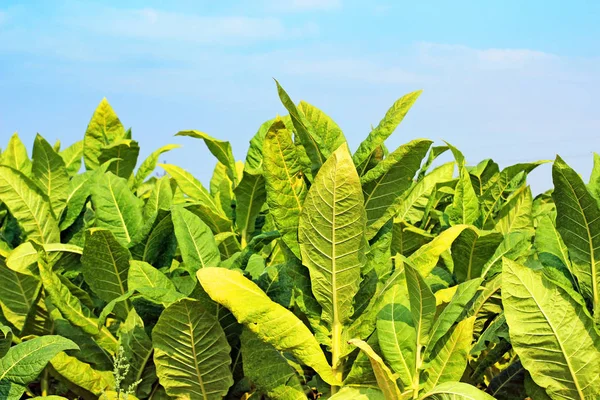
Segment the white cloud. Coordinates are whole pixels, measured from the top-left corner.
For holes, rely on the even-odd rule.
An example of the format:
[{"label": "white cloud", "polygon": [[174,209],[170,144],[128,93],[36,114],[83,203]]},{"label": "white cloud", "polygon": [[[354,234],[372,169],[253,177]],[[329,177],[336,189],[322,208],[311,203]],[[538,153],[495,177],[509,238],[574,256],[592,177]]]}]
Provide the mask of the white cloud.
[{"label": "white cloud", "polygon": [[297,12],[320,11],[324,11],[337,10],[342,8],[342,0],[278,0],[280,1],[275,0],[268,3],[268,9],[283,12]]}]

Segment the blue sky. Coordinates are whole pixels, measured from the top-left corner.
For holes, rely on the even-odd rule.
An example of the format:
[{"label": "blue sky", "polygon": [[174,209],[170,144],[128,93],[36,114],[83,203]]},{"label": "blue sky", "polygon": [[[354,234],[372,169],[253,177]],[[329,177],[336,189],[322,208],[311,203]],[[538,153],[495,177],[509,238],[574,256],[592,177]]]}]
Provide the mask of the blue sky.
[{"label": "blue sky", "polygon": [[[181,129],[197,129],[232,142],[236,158],[244,158],[247,142],[262,122],[284,111],[278,100],[272,78],[277,78],[295,101],[303,99],[323,109],[341,126],[354,149],[396,99],[407,92],[424,88],[424,93],[388,143],[391,148],[418,137],[446,140],[462,149],[471,164],[489,156],[503,166],[517,162],[553,158],[558,153],[587,179],[591,168],[592,152],[600,150],[600,2],[591,0],[557,1],[423,1],[419,2],[330,0],[182,1],[1,1],[0,8],[0,147],[15,130],[29,145],[38,131],[50,141],[61,138],[64,146],[82,138],[90,116],[104,95],[142,146],[142,156],[169,142],[185,145],[163,157],[191,171],[207,184],[214,164],[202,142],[172,136]],[[543,166],[529,179],[535,192],[551,187],[550,166]]]}]

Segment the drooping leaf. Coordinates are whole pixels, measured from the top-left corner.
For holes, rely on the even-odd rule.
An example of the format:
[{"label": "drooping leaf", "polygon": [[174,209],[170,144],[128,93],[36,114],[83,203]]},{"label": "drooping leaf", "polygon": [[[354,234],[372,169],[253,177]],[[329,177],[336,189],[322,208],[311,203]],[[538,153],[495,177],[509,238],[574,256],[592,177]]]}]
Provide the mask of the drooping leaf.
[{"label": "drooping leaf", "polygon": [[130,244],[142,227],[144,222],[142,216],[142,202],[130,190],[126,180],[111,173],[107,172],[92,189],[92,200],[94,204],[96,225],[98,228],[102,228],[110,230],[118,241],[125,245]]},{"label": "drooping leaf", "polygon": [[100,164],[99,159],[103,147],[111,144],[115,141],[121,139],[126,139],[126,131],[112,108],[105,97],[97,107],[90,121],[84,136],[83,149],[83,154],[85,165],[88,170],[98,168]]},{"label": "drooping leaf", "polygon": [[172,144],[168,144],[158,149],[153,152],[142,162],[135,175],[132,187],[133,190],[138,189],[145,180],[155,169],[158,163],[159,157],[164,153],[169,151],[181,147],[178,145]]},{"label": "drooping leaf", "polygon": [[367,239],[371,239],[384,224],[395,215],[401,204],[401,194],[411,186],[421,162],[432,142],[428,140],[414,140],[400,147],[364,175],[361,179],[367,217]]},{"label": "drooping leaf", "polygon": [[337,383],[333,376],[324,354],[310,330],[290,311],[273,301],[255,284],[236,271],[220,268],[204,268],[197,271],[198,279],[206,292],[213,300],[229,309],[239,322],[247,327],[262,340],[274,346],[277,350],[292,353],[298,361],[313,368],[319,374],[322,379],[331,384]]},{"label": "drooping leaf", "polygon": [[221,399],[227,392],[233,381],[229,367],[231,363],[230,348],[223,331],[216,318],[203,308],[198,300],[183,299],[173,304],[163,311],[153,331],[154,360],[159,381],[169,395],[177,397],[186,396],[193,398],[208,400],[213,399]]},{"label": "drooping leaf", "polygon": [[371,155],[393,132],[402,121],[409,110],[423,91],[417,91],[408,94],[397,100],[388,111],[377,127],[370,132],[367,138],[361,143],[353,156],[353,161],[357,168],[360,176],[365,172],[365,167],[368,162]]},{"label": "drooping leaf", "polygon": [[206,133],[194,130],[190,130],[186,131],[181,131],[176,134],[176,136],[187,136],[203,140],[210,151],[222,164],[226,166],[231,180],[237,182],[236,174],[237,175],[235,163],[235,159],[233,155],[231,146],[229,142],[216,139],[206,134]]},{"label": "drooping leaf", "polygon": [[28,239],[40,243],[55,243],[60,242],[60,233],[56,219],[52,215],[51,208],[48,199],[33,182],[22,173],[9,167],[4,166],[0,166],[0,201],[4,202],[12,214],[17,220],[27,238]]},{"label": "drooping leaf", "polygon": [[297,234],[298,220],[307,191],[302,172],[302,168],[296,155],[296,150],[290,134],[281,120],[276,120],[267,133],[263,145],[263,155],[264,171],[267,193],[267,203],[269,207],[269,212],[273,215],[276,226],[283,234],[283,240],[299,259],[300,253]]},{"label": "drooping leaf", "polygon": [[549,281],[544,275],[506,259],[503,264],[502,281],[502,299],[509,328],[511,343],[523,365],[529,372],[536,383],[545,389],[550,396],[558,398],[581,399],[593,398],[597,394],[600,387],[600,353],[598,349],[600,338],[594,327],[594,323],[581,305],[571,298],[563,289]]},{"label": "drooping leaf", "polygon": [[50,362],[53,368],[61,378],[82,389],[97,396],[99,396],[109,388],[113,388],[115,383],[112,371],[100,371],[93,368],[90,364],[83,362],[78,359],[63,352],[61,352],[54,357]]},{"label": "drooping leaf", "polygon": [[38,134],[34,142],[32,170],[33,176],[36,178],[48,199],[54,215],[58,217],[65,205],[69,191],[69,177],[63,160],[43,137]]}]

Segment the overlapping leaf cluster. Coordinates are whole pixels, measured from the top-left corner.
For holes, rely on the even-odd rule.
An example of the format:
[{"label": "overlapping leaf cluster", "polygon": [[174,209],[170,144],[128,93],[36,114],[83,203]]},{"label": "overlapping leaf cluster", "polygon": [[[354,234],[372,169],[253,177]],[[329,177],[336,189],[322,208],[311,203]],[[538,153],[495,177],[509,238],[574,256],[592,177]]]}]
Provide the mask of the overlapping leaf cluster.
[{"label": "overlapping leaf cluster", "polygon": [[[543,162],[518,164],[502,169],[490,159],[473,166],[450,143],[435,147],[430,140],[415,139],[390,152],[385,144],[421,93],[416,91],[398,99],[352,154],[337,123],[306,101],[295,104],[277,83],[278,94],[289,114],[264,123],[250,142],[245,162],[235,161],[230,143],[190,129],[176,134],[202,140],[217,161],[209,187],[175,164],[157,164],[161,154],[177,146],[167,144],[140,163],[138,146],[105,99],[98,105],[82,140],[64,149],[36,136],[31,157],[16,134],[0,154],[0,399],[43,398],[168,399],[307,399],[590,399],[600,397],[600,156],[588,185],[559,157],[552,166],[554,190],[533,198],[526,175]],[[439,163],[438,156],[451,154],[453,162]],[[158,165],[167,174],[151,176]]]}]

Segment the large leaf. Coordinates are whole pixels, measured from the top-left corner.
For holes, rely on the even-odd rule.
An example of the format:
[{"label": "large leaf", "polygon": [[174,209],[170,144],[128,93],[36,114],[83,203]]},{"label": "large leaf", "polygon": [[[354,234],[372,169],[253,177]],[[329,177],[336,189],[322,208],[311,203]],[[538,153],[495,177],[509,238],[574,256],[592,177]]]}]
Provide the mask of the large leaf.
[{"label": "large leaf", "polygon": [[441,255],[449,249],[450,249],[454,241],[469,225],[456,225],[442,232],[441,234],[412,254],[408,259],[413,266],[419,271],[422,276],[427,277],[436,265]]},{"label": "large leaf", "polygon": [[561,158],[557,157],[552,170],[554,186],[553,198],[557,208],[557,215],[556,226],[569,250],[573,268],[573,272],[577,278],[583,295],[593,303],[595,320],[600,322],[600,209],[597,202],[588,191],[580,176],[567,165]]},{"label": "large leaf", "polygon": [[111,145],[115,140],[124,139],[126,135],[126,131],[112,108],[105,97],[97,107],[90,121],[84,136],[83,151],[83,155],[86,169],[96,169],[100,164],[98,160],[104,146]]},{"label": "large leaf", "polygon": [[66,381],[95,395],[99,396],[108,389],[114,387],[115,382],[112,371],[101,371],[94,369],[91,365],[65,353],[61,352],[54,357],[50,362],[54,370],[60,376],[61,380]]},{"label": "large leaf", "polygon": [[388,138],[402,121],[409,110],[422,92],[420,90],[408,94],[397,100],[388,111],[377,127],[371,131],[366,139],[361,143],[353,156],[353,160],[361,176],[364,173],[372,153]]},{"label": "large leaf", "polygon": [[395,215],[401,204],[401,196],[404,191],[411,187],[413,180],[421,162],[432,142],[428,140],[414,140],[400,147],[364,175],[361,179],[367,216],[367,238],[371,239],[386,222]]},{"label": "large leaf", "polygon": [[142,163],[136,172],[132,187],[135,191],[154,170],[158,163],[159,157],[164,153],[169,151],[181,147],[178,145],[172,144],[168,144],[156,150],[149,155]]},{"label": "large leaf", "polygon": [[194,272],[201,268],[218,266],[220,259],[220,253],[212,233],[208,226],[198,217],[191,212],[182,207],[175,207],[172,211],[172,215],[175,233],[182,255],[185,264],[189,271]]},{"label": "large leaf", "polygon": [[102,177],[94,187],[92,193],[92,200],[94,204],[96,221],[96,226],[110,230],[118,241],[126,245],[132,242],[136,235],[141,229],[144,222],[142,216],[142,202],[129,189],[128,183],[125,179],[108,172]]},{"label": "large leaf", "polygon": [[282,306],[272,301],[258,286],[238,272],[221,268],[204,268],[197,271],[198,279],[206,292],[213,300],[229,309],[239,322],[247,327],[262,340],[272,345],[278,350],[292,353],[298,361],[313,368],[320,376],[325,381],[332,384],[337,383],[333,375],[319,344],[304,323],[291,312]]},{"label": "large leaf", "polygon": [[0,165],[5,165],[21,172],[25,175],[29,175],[32,169],[32,164],[28,157],[27,150],[25,146],[20,139],[17,133],[14,133],[11,137],[5,150],[1,153],[0,160]]},{"label": "large leaf", "polygon": [[127,293],[127,277],[129,266],[129,260],[131,257],[129,251],[118,242],[110,231],[101,229],[91,229],[86,232],[85,243],[81,260],[83,267],[82,271],[86,282],[95,294],[103,300],[109,302]]},{"label": "large leaf", "polygon": [[579,399],[595,398],[600,387],[600,350],[600,338],[584,308],[560,287],[548,280],[541,272],[537,272],[509,260],[504,259],[502,276],[502,298],[509,329],[511,343],[523,365],[529,372],[536,383],[545,389],[552,398]]},{"label": "large leaf", "polygon": [[229,367],[231,363],[230,348],[223,331],[216,318],[209,312],[203,309],[199,301],[187,299],[183,299],[167,308],[161,315],[153,331],[154,361],[156,365],[156,372],[160,382],[170,396],[191,398],[208,400],[213,399],[221,399],[227,392],[233,381]]},{"label": "large leaf", "polygon": [[33,155],[32,172],[49,200],[51,207],[55,216],[59,216],[66,203],[69,192],[69,177],[63,159],[56,153],[52,147],[43,137],[38,134],[34,142],[33,151]]},{"label": "large leaf", "polygon": [[256,175],[245,171],[241,181],[234,191],[236,199],[236,224],[240,232],[244,242],[248,242],[255,229],[255,221],[260,211],[266,200],[265,178],[261,175]]},{"label": "large leaf", "polygon": [[458,181],[452,203],[446,210],[451,224],[466,224],[470,225],[474,224],[480,216],[479,202],[472,185],[469,173],[464,165],[460,170],[460,177]]},{"label": "large leaf", "polygon": [[99,163],[103,164],[108,161],[113,160],[110,164],[107,170],[118,176],[127,179],[130,177],[136,165],[140,149],[137,142],[129,139],[121,139],[102,147],[101,152],[98,158]]},{"label": "large leaf", "polygon": [[56,220],[52,215],[51,208],[48,199],[33,182],[22,173],[9,167],[4,166],[0,166],[0,201],[4,202],[12,214],[17,220],[27,238],[27,239],[41,243],[53,243],[60,242],[60,233]]},{"label": "large leaf", "polygon": [[420,369],[422,349],[429,340],[430,331],[433,325],[436,309],[436,300],[431,290],[417,270],[416,270],[406,263],[405,267],[406,281],[410,305],[410,311],[415,331],[416,347],[416,367]]},{"label": "large leaf", "polygon": [[7,381],[18,384],[26,385],[37,378],[37,377],[51,359],[61,351],[68,350],[78,349],[78,346],[70,340],[56,335],[47,335],[47,336],[35,338],[12,347],[0,361],[0,387]]},{"label": "large leaf", "polygon": [[185,296],[178,292],[173,282],[160,271],[149,264],[145,262],[132,260],[130,266],[128,273],[128,285],[130,289],[138,292],[151,300],[160,302],[166,307]]},{"label": "large leaf", "polygon": [[299,259],[300,253],[298,242],[297,231],[298,222],[303,203],[307,192],[302,171],[302,167],[296,154],[296,149],[289,132],[281,120],[276,120],[267,133],[263,145],[264,170],[267,192],[267,203],[269,207],[269,212],[273,215],[276,226],[283,234],[283,240]]},{"label": "large leaf", "polygon": [[313,294],[323,310],[322,318],[332,331],[331,346],[335,364],[341,350],[341,328],[348,323],[353,313],[352,305],[359,288],[361,269],[366,260],[365,253],[366,242],[364,237],[366,216],[360,182],[350,155],[347,145],[341,145],[321,167],[306,198],[300,219],[298,232],[303,263],[309,269]]},{"label": "large leaf", "polygon": [[159,210],[170,210],[173,199],[173,189],[171,186],[171,179],[167,176],[163,176],[155,181],[153,189],[152,189],[144,207],[143,214],[145,219],[151,218],[154,214],[159,212]]},{"label": "large leaf", "polygon": [[533,225],[532,210],[533,202],[531,190],[528,186],[524,186],[518,190],[504,206],[500,210],[497,217],[497,221],[495,229],[505,234],[514,231],[520,230],[533,229]]},{"label": "large leaf", "polygon": [[554,222],[550,216],[546,215],[540,218],[537,222],[537,227],[535,231],[535,245],[540,261],[545,265],[553,266],[567,269],[571,272],[571,262],[570,262],[568,249],[554,224]]}]

